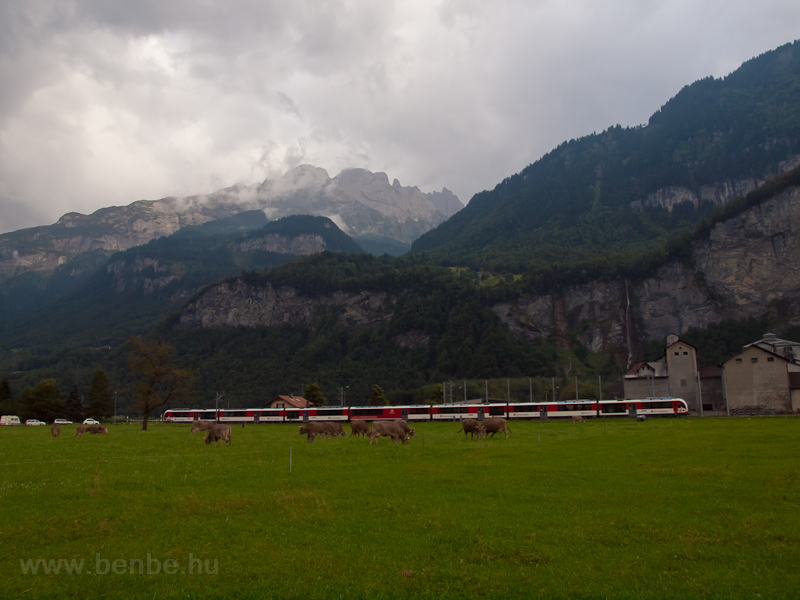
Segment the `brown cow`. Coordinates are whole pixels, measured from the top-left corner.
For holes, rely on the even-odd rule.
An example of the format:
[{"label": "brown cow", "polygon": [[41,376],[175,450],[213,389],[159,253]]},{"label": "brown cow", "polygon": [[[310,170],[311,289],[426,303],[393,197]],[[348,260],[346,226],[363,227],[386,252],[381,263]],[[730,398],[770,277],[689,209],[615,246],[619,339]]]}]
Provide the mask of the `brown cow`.
[{"label": "brown cow", "polygon": [[59,436],[61,432],[61,430],[60,426],[54,423],[51,428],[51,434],[54,438]]},{"label": "brown cow", "polygon": [[504,432],[507,440],[510,430],[505,419],[498,417],[491,417],[493,418],[484,419],[479,429],[479,436],[485,436],[489,433],[491,433],[492,437],[498,432]]},{"label": "brown cow", "polygon": [[202,431],[207,432],[215,422],[213,421],[206,421],[194,420],[191,426],[190,435],[192,435],[198,431]]},{"label": "brown cow", "polygon": [[583,417],[581,416],[574,416],[573,415],[572,420],[574,423],[585,423],[585,421]]},{"label": "brown cow", "polygon": [[231,442],[231,426],[226,424],[221,424],[215,423],[208,431],[208,433],[205,439],[205,444],[209,444],[213,441],[216,448],[218,440],[225,441],[229,446]]},{"label": "brown cow", "polygon": [[383,436],[387,436],[391,438],[389,444],[391,445],[392,441],[395,441],[398,445],[401,441],[404,445],[408,445],[408,439],[404,430],[399,424],[393,421],[375,421],[372,425],[372,430],[370,436],[370,445],[380,437]]},{"label": "brown cow", "polygon": [[326,429],[325,434],[332,437],[337,437],[339,436],[346,437],[346,434],[340,422],[322,422]]},{"label": "brown cow", "polygon": [[411,428],[405,420],[401,419],[398,419],[394,422],[399,424],[406,434],[408,438],[416,438],[415,432],[415,428]]},{"label": "brown cow", "polygon": [[299,435],[307,435],[307,442],[312,443],[317,435],[327,435],[330,430],[327,423],[315,422],[311,422],[305,425],[299,427]]},{"label": "brown cow", "polygon": [[480,423],[475,419],[464,419],[462,422],[462,429],[458,430],[457,433],[463,431],[465,434],[465,438],[466,440],[468,432],[474,439],[474,435],[477,433],[479,434],[479,438],[481,437],[479,431]]},{"label": "brown cow", "polygon": [[92,434],[103,434],[108,435],[107,426],[98,424],[93,424],[88,427],[87,431]]},{"label": "brown cow", "polygon": [[352,420],[351,423],[351,437],[356,436],[369,436],[370,432],[370,428],[369,424],[365,421],[361,420]]},{"label": "brown cow", "polygon": [[87,427],[84,425],[80,424],[77,426],[77,430],[75,436],[78,437],[82,437],[85,432],[87,431]]}]

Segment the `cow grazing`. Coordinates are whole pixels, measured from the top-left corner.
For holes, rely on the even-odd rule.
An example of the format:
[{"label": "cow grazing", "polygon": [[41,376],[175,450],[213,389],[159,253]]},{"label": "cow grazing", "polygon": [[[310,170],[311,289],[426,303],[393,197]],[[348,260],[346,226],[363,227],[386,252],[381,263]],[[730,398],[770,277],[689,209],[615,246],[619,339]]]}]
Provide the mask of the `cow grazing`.
[{"label": "cow grazing", "polygon": [[415,428],[411,428],[405,420],[401,419],[398,419],[394,421],[401,426],[408,438],[416,438],[415,432]]},{"label": "cow grazing", "polygon": [[585,421],[583,417],[581,416],[574,416],[573,415],[572,420],[574,423],[585,423]]},{"label": "cow grazing", "polygon": [[480,439],[480,435],[479,428],[480,426],[478,421],[474,419],[465,419],[461,422],[462,426],[462,429],[458,430],[457,433],[463,431],[465,434],[465,439],[467,438],[467,434],[469,434],[473,437],[477,432]]},{"label": "cow grazing", "polygon": [[82,437],[85,432],[87,431],[87,427],[84,425],[80,424],[77,426],[77,430],[75,436],[78,437]]},{"label": "cow grazing", "polygon": [[88,427],[87,431],[92,434],[103,434],[108,435],[107,426],[98,424],[93,424]]},{"label": "cow grazing", "polygon": [[493,418],[484,419],[479,429],[479,437],[481,434],[485,437],[487,433],[491,433],[493,437],[497,432],[503,432],[508,440],[508,434],[510,430],[505,419],[497,417],[491,417]]},{"label": "cow grazing", "polygon": [[408,445],[408,439],[404,430],[396,421],[377,421],[372,423],[372,430],[370,436],[370,446],[373,442],[377,443],[377,439],[382,436],[390,437],[390,446],[393,440],[398,444],[402,442],[404,445]]},{"label": "cow grazing", "polygon": [[213,421],[206,421],[194,420],[191,426],[190,435],[192,435],[198,431],[207,431],[216,423]]},{"label": "cow grazing", "polygon": [[221,424],[215,423],[208,431],[208,433],[205,439],[205,444],[209,444],[213,441],[216,448],[217,442],[221,440],[230,445],[231,441],[231,426],[226,424]]},{"label": "cow grazing", "polygon": [[638,422],[642,422],[646,420],[646,416],[644,415],[638,415],[636,418],[636,419]]},{"label": "cow grazing", "polygon": [[51,430],[51,434],[54,438],[59,436],[61,432],[61,430],[60,426],[54,423],[52,426]]},{"label": "cow grazing", "polygon": [[333,437],[337,437],[339,436],[346,437],[346,434],[340,422],[325,422],[321,423],[326,427],[326,435]]},{"label": "cow grazing", "polygon": [[360,420],[352,420],[351,423],[351,437],[356,436],[368,436],[371,434],[369,425],[366,421]]},{"label": "cow grazing", "polygon": [[299,427],[299,435],[307,435],[307,442],[312,443],[317,435],[328,435],[331,430],[328,426],[328,423],[316,422],[312,422]]}]

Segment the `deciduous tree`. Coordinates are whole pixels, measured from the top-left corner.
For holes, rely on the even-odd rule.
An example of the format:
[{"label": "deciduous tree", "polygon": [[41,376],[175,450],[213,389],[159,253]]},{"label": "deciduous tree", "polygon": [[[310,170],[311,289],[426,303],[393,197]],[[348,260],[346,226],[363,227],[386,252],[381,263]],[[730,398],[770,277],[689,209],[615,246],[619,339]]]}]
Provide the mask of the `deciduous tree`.
[{"label": "deciduous tree", "polygon": [[130,394],[134,401],[134,407],[143,413],[143,430],[147,429],[148,421],[152,411],[172,401],[187,397],[194,377],[190,370],[177,368],[172,359],[172,348],[166,344],[153,339],[134,336],[128,339],[129,350],[127,360],[135,381],[131,388]]},{"label": "deciduous tree", "polygon": [[389,404],[385,397],[384,392],[379,385],[375,384],[372,388],[372,393],[370,397],[369,404],[372,406],[382,406]]},{"label": "deciduous tree", "polygon": [[311,404],[315,406],[327,406],[327,401],[321,391],[320,387],[317,383],[313,383],[308,385],[305,389],[305,393],[304,397]]}]

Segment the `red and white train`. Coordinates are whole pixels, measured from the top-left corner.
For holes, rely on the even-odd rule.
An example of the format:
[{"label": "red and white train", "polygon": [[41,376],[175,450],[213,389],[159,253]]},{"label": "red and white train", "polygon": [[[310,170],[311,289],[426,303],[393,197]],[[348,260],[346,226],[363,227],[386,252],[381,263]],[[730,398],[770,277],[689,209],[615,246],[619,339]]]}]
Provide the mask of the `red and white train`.
[{"label": "red and white train", "polygon": [[672,416],[689,415],[687,403],[682,398],[648,398],[643,399],[609,400],[579,400],[562,402],[468,404],[387,406],[315,407],[304,409],[290,408],[206,409],[169,409],[163,413],[162,420],[166,422],[190,422],[196,420],[215,420],[225,423],[266,423],[283,422],[300,423],[310,421],[348,421],[356,419],[368,421],[402,419],[410,421],[459,421],[469,417],[480,420],[486,417],[502,417],[508,419],[534,419],[549,418],[635,416]]}]

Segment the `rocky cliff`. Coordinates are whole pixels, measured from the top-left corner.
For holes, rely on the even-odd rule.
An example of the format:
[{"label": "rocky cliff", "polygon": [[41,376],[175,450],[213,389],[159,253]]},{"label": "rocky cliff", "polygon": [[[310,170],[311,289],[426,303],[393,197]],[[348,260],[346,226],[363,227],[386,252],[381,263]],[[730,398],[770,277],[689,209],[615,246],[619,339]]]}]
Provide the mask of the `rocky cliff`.
[{"label": "rocky cliff", "polygon": [[791,308],[800,302],[800,189],[792,188],[737,216],[717,224],[706,239],[693,243],[691,267],[679,262],[673,262],[659,269],[655,276],[640,282],[606,281],[564,288],[555,294],[522,297],[512,302],[496,304],[493,309],[519,338],[552,337],[566,348],[570,334],[592,351],[631,353],[642,343],[666,338],[669,333],[682,333],[691,327],[702,327],[724,320],[771,314],[788,317],[791,324],[800,323],[800,319]]},{"label": "rocky cliff", "polygon": [[178,328],[246,327],[269,326],[285,324],[313,327],[317,318],[332,310],[336,312],[340,321],[347,326],[372,325],[388,321],[393,313],[393,300],[384,293],[376,292],[364,292],[352,293],[338,292],[313,298],[301,294],[292,287],[254,286],[238,278],[210,286],[184,308],[179,317]]}]

